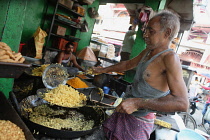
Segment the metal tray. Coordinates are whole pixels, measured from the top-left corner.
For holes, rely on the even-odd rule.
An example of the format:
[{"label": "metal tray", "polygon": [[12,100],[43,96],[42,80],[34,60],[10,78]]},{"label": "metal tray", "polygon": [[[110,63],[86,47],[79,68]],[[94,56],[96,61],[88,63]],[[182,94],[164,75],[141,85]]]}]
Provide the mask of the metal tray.
[{"label": "metal tray", "polygon": [[19,78],[19,77],[27,68],[31,67],[31,64],[15,63],[0,62],[0,78]]}]

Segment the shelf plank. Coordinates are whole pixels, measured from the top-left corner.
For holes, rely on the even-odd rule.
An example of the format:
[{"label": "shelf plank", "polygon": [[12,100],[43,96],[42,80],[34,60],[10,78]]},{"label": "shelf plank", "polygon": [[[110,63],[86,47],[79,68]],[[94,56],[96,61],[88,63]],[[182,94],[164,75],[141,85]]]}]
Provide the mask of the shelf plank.
[{"label": "shelf plank", "polygon": [[80,27],[78,27],[67,22],[63,21],[59,19],[55,19],[55,21],[56,21],[69,26],[77,29],[80,29]]},{"label": "shelf plank", "polygon": [[62,4],[58,3],[58,7],[59,6],[69,11],[78,16],[83,17],[84,17],[84,16],[74,11],[66,6]]},{"label": "shelf plank", "polygon": [[92,43],[96,43],[96,44],[108,46],[108,44],[102,43],[98,41],[94,40],[91,40]]},{"label": "shelf plank", "polygon": [[49,47],[47,47],[47,50],[56,51],[62,51],[60,49]]},{"label": "shelf plank", "polygon": [[70,41],[74,40],[75,41],[79,41],[80,39],[81,38],[77,38],[72,36],[68,37],[59,35],[52,33],[49,34],[52,35],[56,37],[62,38],[67,40]]}]

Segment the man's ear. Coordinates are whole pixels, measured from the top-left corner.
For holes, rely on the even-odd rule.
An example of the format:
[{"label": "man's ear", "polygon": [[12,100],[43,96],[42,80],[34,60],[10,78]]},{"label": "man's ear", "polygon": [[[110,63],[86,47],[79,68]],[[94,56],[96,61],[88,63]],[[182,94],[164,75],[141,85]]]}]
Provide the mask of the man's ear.
[{"label": "man's ear", "polygon": [[169,28],[167,28],[165,32],[165,36],[166,38],[170,37],[172,30]]}]

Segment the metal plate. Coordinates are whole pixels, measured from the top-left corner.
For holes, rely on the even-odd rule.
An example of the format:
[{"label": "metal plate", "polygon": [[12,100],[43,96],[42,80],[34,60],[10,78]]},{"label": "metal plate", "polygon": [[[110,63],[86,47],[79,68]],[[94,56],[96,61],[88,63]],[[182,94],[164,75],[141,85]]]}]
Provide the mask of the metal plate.
[{"label": "metal plate", "polygon": [[0,62],[0,78],[16,78],[16,79],[20,77],[20,76],[27,68],[31,67],[31,64],[17,63],[16,63]]},{"label": "metal plate", "polygon": [[68,75],[69,76],[66,68],[59,64],[52,64],[48,66],[44,71],[42,75],[42,79],[43,83],[44,84],[46,88],[51,89],[55,88],[56,87],[60,84],[61,84],[65,85],[68,79]]}]

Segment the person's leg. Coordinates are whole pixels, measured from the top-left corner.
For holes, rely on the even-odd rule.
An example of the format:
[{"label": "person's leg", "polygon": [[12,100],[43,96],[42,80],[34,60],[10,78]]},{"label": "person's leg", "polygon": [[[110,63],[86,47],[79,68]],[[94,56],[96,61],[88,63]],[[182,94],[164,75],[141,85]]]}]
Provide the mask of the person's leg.
[{"label": "person's leg", "polygon": [[205,114],[207,110],[207,106],[210,104],[206,103],[205,104],[203,108],[202,112],[203,116]]},{"label": "person's leg", "polygon": [[129,114],[115,112],[103,123],[103,127],[105,136],[109,139],[116,140],[139,140],[148,140],[153,130],[154,124],[154,117],[155,119],[154,113],[150,113],[147,115],[143,117],[135,117]]},{"label": "person's leg", "polygon": [[[210,103],[206,103],[204,106],[202,113],[203,115],[204,116],[206,112],[208,107],[210,104]],[[206,123],[210,124],[210,122],[205,120],[204,121],[204,125]]]}]

